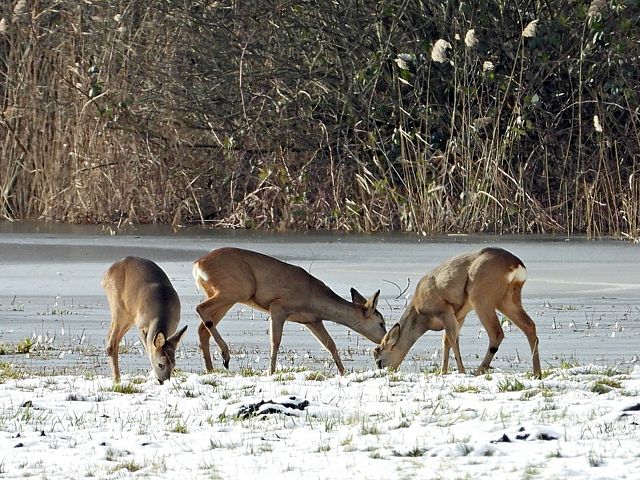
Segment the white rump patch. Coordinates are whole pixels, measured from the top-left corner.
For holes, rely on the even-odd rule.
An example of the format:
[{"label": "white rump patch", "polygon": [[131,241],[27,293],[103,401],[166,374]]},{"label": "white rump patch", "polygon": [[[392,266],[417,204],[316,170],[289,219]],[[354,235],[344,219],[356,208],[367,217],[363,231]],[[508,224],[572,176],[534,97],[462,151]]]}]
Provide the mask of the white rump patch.
[{"label": "white rump patch", "polygon": [[201,282],[203,281],[207,281],[210,279],[209,278],[205,271],[200,268],[198,264],[199,263],[195,263],[193,267],[192,273],[195,280],[196,286],[202,288],[201,286]]},{"label": "white rump patch", "polygon": [[525,267],[519,264],[516,269],[511,271],[507,274],[507,279],[508,283],[512,283],[512,282],[516,281],[520,283],[524,283],[527,278],[527,273]]}]

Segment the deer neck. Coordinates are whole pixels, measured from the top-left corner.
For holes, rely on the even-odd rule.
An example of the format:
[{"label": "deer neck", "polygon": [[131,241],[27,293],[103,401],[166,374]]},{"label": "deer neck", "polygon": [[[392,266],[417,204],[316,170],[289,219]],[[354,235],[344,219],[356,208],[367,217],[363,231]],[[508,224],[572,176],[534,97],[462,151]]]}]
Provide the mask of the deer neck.
[{"label": "deer neck", "polygon": [[427,323],[422,315],[411,305],[405,311],[399,321],[401,333],[395,348],[397,348],[399,352],[402,352],[402,357],[401,362],[407,354],[411,348],[424,333],[429,330]]},{"label": "deer neck", "polygon": [[336,294],[327,287],[323,293],[312,300],[312,309],[314,313],[319,319],[332,321],[350,328],[357,332],[366,336],[368,332],[365,332],[363,326],[363,312],[362,307],[344,299]]}]

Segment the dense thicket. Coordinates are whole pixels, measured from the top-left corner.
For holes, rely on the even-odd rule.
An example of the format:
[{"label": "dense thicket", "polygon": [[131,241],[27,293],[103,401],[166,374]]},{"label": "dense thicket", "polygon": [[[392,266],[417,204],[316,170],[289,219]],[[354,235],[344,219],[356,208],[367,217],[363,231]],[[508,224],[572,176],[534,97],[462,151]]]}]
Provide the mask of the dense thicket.
[{"label": "dense thicket", "polygon": [[219,226],[290,229],[333,228],[368,231],[397,230],[424,232],[561,232],[640,236],[640,73],[640,1],[594,0],[590,2],[489,0],[480,2],[399,0],[329,2],[261,0],[252,1],[22,0],[2,3],[0,14],[0,216],[7,218],[38,218],[80,222],[171,222],[176,225],[197,222]]}]

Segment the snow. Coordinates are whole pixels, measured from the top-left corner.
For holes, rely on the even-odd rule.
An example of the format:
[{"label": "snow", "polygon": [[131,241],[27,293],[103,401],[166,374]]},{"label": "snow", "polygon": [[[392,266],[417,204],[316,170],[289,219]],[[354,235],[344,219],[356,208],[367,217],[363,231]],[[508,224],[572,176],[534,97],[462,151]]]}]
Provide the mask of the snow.
[{"label": "snow", "polygon": [[[341,376],[319,375],[309,370],[281,371],[271,376],[256,371],[247,376],[219,371],[210,374],[180,373],[161,386],[149,376],[123,375],[122,394],[115,391],[109,377],[89,375],[38,375],[26,373],[3,363],[0,382],[0,466],[3,478],[130,478],[346,478],[569,478],[636,478],[640,469],[640,442],[636,410],[625,410],[637,405],[640,386],[640,368],[617,370],[593,366],[551,369],[538,381],[524,373],[500,371],[476,378],[470,375],[363,371]],[[269,401],[253,415],[238,415],[246,405]],[[607,394],[592,391],[597,382],[612,384]]]},{"label": "snow", "polygon": [[[555,240],[525,241],[496,237],[418,241],[408,237],[217,235],[200,232],[178,236],[71,234],[60,232],[5,233],[0,227],[0,338],[0,414],[0,478],[79,478],[338,479],[615,478],[640,479],[638,339],[640,335],[640,290],[637,246],[622,243]],[[440,358],[440,335],[430,331],[415,344],[398,372],[373,370],[372,344],[348,329],[326,322],[350,374],[338,377],[330,356],[304,327],[288,323],[278,357],[280,371],[266,376],[269,342],[266,317],[242,305],[230,311],[219,329],[232,348],[231,370],[203,374],[194,308],[201,300],[191,277],[192,261],[208,251],[226,244],[268,253],[307,269],[345,298],[353,285],[366,295],[382,288],[380,307],[389,327],[398,320],[421,275],[441,261],[459,252],[488,245],[505,247],[524,259],[529,279],[523,293],[524,306],[537,323],[544,379],[531,379],[528,342],[517,328],[505,325],[506,337],[492,364],[495,370],[486,376],[432,373]],[[121,344],[122,387],[114,389],[104,348],[110,313],[99,280],[110,263],[130,253],[157,260],[173,281],[182,301],[182,322],[190,326],[177,354],[178,373],[161,387],[147,372],[150,365],[133,329]],[[487,350],[487,336],[472,313],[462,329],[463,359],[471,372]],[[33,341],[29,355],[15,351],[25,339]],[[212,345],[215,365],[220,365],[219,352]]]}]

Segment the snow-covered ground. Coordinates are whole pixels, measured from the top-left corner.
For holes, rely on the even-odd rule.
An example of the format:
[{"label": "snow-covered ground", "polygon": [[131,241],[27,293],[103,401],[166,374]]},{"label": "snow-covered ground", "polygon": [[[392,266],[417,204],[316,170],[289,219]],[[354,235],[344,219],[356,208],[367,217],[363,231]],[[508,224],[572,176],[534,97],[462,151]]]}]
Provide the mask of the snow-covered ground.
[{"label": "snow-covered ground", "polygon": [[[640,478],[640,447],[637,412],[640,407],[640,278],[637,273],[640,247],[626,243],[543,238],[536,241],[498,237],[424,239],[408,236],[281,235],[211,233],[201,230],[181,235],[107,235],[76,227],[70,232],[48,227],[23,233],[21,225],[0,225],[0,478],[76,478],[351,479],[602,478]],[[270,254],[311,271],[344,298],[352,285],[367,295],[382,289],[379,306],[390,328],[399,318],[420,277],[443,260],[462,251],[487,245],[503,246],[523,258],[530,276],[523,290],[523,304],[537,324],[544,379],[532,380],[528,346],[522,333],[505,325],[505,337],[488,376],[434,375],[440,354],[440,333],[427,333],[413,348],[398,373],[372,370],[371,343],[343,327],[326,322],[350,374],[336,377],[333,361],[304,327],[287,323],[278,361],[279,373],[265,376],[268,348],[267,317],[242,306],[231,310],[219,328],[231,347],[231,370],[204,374],[197,344],[195,307],[203,297],[194,288],[190,265],[202,254],[222,245],[240,246]],[[149,364],[132,330],[121,346],[122,387],[114,389],[103,347],[110,316],[99,280],[109,264],[130,253],[156,260],[170,277],[182,300],[182,321],[190,326],[177,354],[178,374],[161,386],[147,376]],[[487,349],[487,336],[472,313],[462,329],[461,346],[465,366],[472,372]],[[222,364],[214,347],[214,365]]]},{"label": "snow-covered ground", "polygon": [[[313,479],[394,478],[448,479],[469,478],[551,478],[556,479],[637,478],[640,473],[640,434],[638,412],[640,396],[640,366],[622,370],[590,366],[562,366],[545,372],[543,380],[532,380],[527,374],[498,372],[479,377],[449,374],[361,371],[340,378],[312,371],[281,371],[272,376],[257,372],[198,374],[180,373],[162,386],[148,377],[126,376],[119,391],[114,391],[112,382],[104,376],[40,376],[21,374],[5,364],[0,373],[0,478],[201,478],[228,479],[251,478]],[[250,407],[259,402],[268,402],[256,410]]]}]

